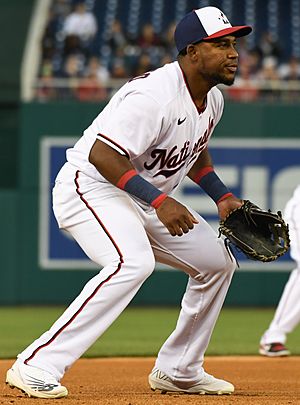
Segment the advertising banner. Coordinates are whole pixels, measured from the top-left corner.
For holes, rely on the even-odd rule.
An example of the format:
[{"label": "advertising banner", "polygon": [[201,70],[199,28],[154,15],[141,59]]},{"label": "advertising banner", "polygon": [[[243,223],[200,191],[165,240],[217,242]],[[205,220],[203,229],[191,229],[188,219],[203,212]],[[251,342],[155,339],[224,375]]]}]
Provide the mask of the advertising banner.
[{"label": "advertising banner", "polygon": [[[274,211],[283,211],[287,201],[300,181],[300,141],[296,139],[261,139],[223,138],[211,140],[209,149],[212,156],[215,168],[219,176],[234,194],[245,199],[249,199],[264,209],[270,209]],[[65,161],[65,151],[75,143],[77,139],[69,137],[56,137],[46,136],[41,139],[40,148],[40,171],[39,204],[40,208],[39,221],[39,262],[40,268],[49,270],[62,269],[93,269],[98,267],[88,259],[74,240],[64,232],[59,229],[52,211],[52,204],[51,193],[55,178],[59,170]],[[218,218],[215,204],[201,189],[187,178],[173,196],[196,210],[218,231]],[[276,262],[264,264],[245,259],[243,255],[235,251],[241,270],[257,270],[269,268],[273,270],[289,270],[293,268],[293,263],[288,253]]]}]

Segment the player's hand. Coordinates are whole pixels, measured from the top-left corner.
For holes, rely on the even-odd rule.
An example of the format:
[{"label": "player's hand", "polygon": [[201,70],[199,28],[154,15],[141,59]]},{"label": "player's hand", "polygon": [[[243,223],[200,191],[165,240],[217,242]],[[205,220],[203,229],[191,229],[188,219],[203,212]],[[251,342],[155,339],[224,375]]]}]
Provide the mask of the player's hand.
[{"label": "player's hand", "polygon": [[172,236],[181,236],[185,233],[187,233],[194,228],[194,224],[197,224],[199,221],[191,214],[187,208],[177,201],[171,197],[167,197],[163,202],[156,210],[157,215],[159,219],[166,227]]},{"label": "player's hand", "polygon": [[218,203],[218,210],[219,218],[222,220],[224,220],[231,211],[235,209],[240,207],[243,203],[243,200],[240,199],[234,196],[231,196],[227,198]]}]

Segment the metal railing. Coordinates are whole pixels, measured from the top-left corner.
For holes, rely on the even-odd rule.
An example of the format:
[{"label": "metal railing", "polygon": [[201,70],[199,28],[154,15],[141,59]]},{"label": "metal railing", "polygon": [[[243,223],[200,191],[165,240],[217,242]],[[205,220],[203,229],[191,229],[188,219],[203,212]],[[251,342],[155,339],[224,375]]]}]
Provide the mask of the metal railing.
[{"label": "metal railing", "polygon": [[[96,81],[92,81],[84,78],[40,78],[35,81],[34,88],[34,99],[41,102],[50,101],[67,100],[90,101],[101,101],[109,99],[120,87],[128,81],[128,78],[116,79],[110,79],[103,85]],[[228,86],[221,85],[219,87],[223,93],[225,98],[236,101],[243,102],[266,101],[271,102],[275,101],[292,102],[300,102],[300,81],[295,80],[291,81],[277,80],[257,80]]]}]

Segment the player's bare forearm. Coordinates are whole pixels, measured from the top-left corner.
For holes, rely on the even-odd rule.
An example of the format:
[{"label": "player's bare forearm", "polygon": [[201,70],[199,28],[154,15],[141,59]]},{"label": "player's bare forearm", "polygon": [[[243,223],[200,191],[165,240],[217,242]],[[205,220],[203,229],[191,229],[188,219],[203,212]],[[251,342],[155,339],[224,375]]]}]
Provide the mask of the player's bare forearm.
[{"label": "player's bare forearm", "polygon": [[100,140],[96,140],[93,146],[90,151],[89,160],[96,168],[102,176],[114,185],[116,185],[121,176],[129,170],[134,169],[131,163],[126,156],[122,155],[112,148]]},{"label": "player's bare forearm", "polygon": [[194,178],[199,171],[201,169],[208,166],[213,166],[213,164],[212,159],[208,150],[208,148],[205,148],[201,153],[196,161],[190,170],[187,175],[189,178],[194,179]]},{"label": "player's bare forearm", "polygon": [[[123,156],[106,144],[98,140],[96,140],[91,150],[89,157],[89,161],[93,164],[103,177],[104,177],[111,183],[117,186],[119,180],[125,173],[134,168],[127,157]],[[187,208],[171,197],[167,197],[161,205],[157,208],[156,212],[159,219],[168,229],[172,236],[180,236],[192,229],[198,221],[194,217],[187,209]]]},{"label": "player's bare forearm", "polygon": [[194,228],[194,224],[198,224],[198,221],[189,211],[186,207],[171,197],[167,197],[164,201],[156,211],[157,215],[160,220],[166,227],[169,231],[172,236],[181,236],[185,233],[187,233]]}]

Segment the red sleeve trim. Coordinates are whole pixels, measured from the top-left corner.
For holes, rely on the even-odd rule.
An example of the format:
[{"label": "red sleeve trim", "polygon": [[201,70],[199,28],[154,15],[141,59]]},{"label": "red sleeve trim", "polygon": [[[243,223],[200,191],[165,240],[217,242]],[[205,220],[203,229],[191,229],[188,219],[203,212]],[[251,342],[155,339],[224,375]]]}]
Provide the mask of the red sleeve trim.
[{"label": "red sleeve trim", "polygon": [[233,193],[229,192],[225,194],[220,198],[219,199],[216,203],[217,204],[224,200],[225,199],[231,196],[233,196]]},{"label": "red sleeve trim", "polygon": [[116,185],[118,188],[123,189],[125,188],[127,182],[133,177],[138,174],[135,169],[131,169],[123,174],[118,181]]},{"label": "red sleeve trim", "polygon": [[193,180],[194,180],[195,183],[199,184],[202,178],[209,173],[214,171],[214,168],[211,166],[205,166],[198,171]]},{"label": "red sleeve trim", "polygon": [[159,208],[159,207],[167,197],[167,194],[163,193],[161,194],[156,198],[152,201],[151,206],[155,208],[155,209]]}]

